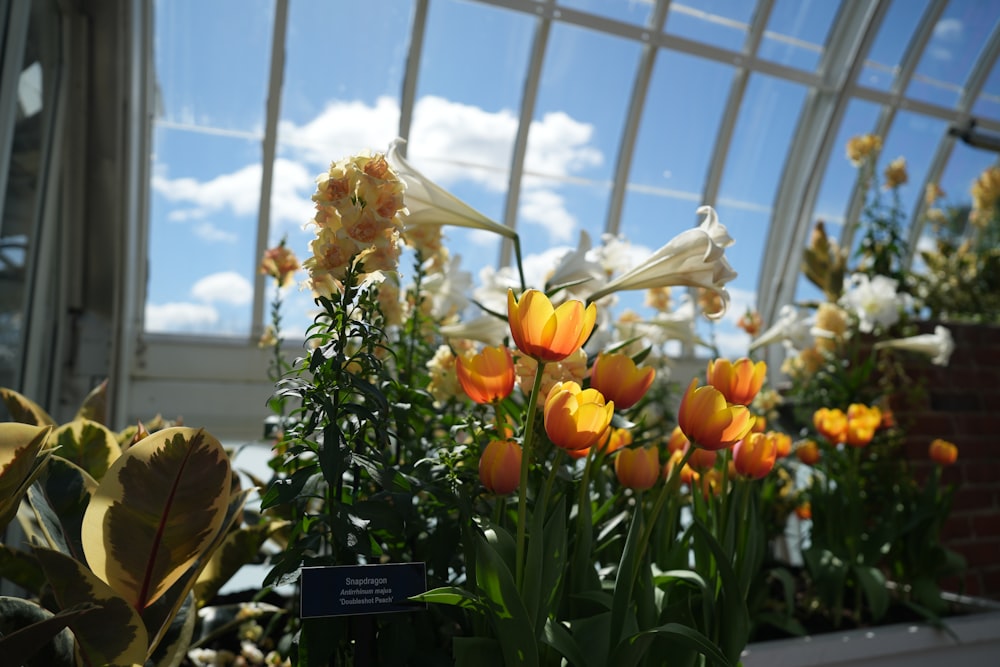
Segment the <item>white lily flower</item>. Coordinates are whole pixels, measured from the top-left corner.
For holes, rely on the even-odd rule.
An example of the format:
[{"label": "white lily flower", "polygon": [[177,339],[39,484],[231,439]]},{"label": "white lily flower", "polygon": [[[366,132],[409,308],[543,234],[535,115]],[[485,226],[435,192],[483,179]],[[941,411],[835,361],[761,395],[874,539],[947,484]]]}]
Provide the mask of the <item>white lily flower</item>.
[{"label": "white lily flower", "polygon": [[637,266],[611,281],[605,286],[590,294],[588,301],[595,301],[608,294],[622,290],[648,289],[654,287],[679,286],[701,287],[713,291],[721,297],[722,307],[718,313],[705,313],[709,318],[718,319],[724,314],[729,302],[729,295],[723,286],[737,276],[724,255],[725,250],[733,241],[711,207],[703,206],[698,209],[698,214],[707,216],[698,227],[684,231],[659,249]]},{"label": "white lily flower", "polygon": [[590,236],[585,230],[581,230],[579,243],[576,249],[567,252],[563,255],[551,276],[546,281],[546,293],[564,286],[574,287],[582,284],[585,290],[590,291],[593,287],[602,285],[606,282],[604,270],[600,263],[587,259],[592,247]]},{"label": "white lily flower", "polygon": [[386,157],[389,163],[406,186],[404,197],[405,210],[400,212],[400,216],[406,228],[422,225],[449,225],[490,231],[512,239],[517,237],[517,233],[511,228],[493,221],[460,200],[432,181],[415,168],[401,155],[400,150],[405,141],[398,137],[391,144]]},{"label": "white lily flower", "polygon": [[932,334],[924,334],[908,337],[877,342],[874,346],[875,350],[886,348],[914,352],[928,356],[933,364],[943,366],[948,365],[952,353],[954,349],[954,342],[950,330],[938,324]]},{"label": "white lily flower", "polygon": [[441,271],[428,275],[424,280],[424,290],[430,297],[432,301],[432,316],[439,319],[461,312],[468,306],[469,302],[467,295],[472,285],[472,277],[470,273],[460,269],[461,255],[456,255],[443,266]]},{"label": "white lily flower", "polygon": [[859,322],[859,330],[864,333],[871,333],[878,327],[883,329],[891,326],[899,320],[901,311],[909,305],[909,295],[901,295],[897,292],[898,282],[884,275],[876,275],[870,279],[866,274],[855,273],[846,281],[845,292],[841,299],[841,306],[857,315]]},{"label": "white lily flower", "polygon": [[770,327],[751,342],[749,346],[749,351],[780,341],[788,342],[790,346],[797,350],[805,349],[811,345],[811,332],[813,319],[809,314],[803,313],[795,305],[787,304],[780,309],[777,321]]},{"label": "white lily flower", "polygon": [[509,326],[506,320],[490,315],[483,315],[470,320],[440,327],[440,332],[445,338],[454,339],[473,340],[492,346],[500,345],[509,333]]}]

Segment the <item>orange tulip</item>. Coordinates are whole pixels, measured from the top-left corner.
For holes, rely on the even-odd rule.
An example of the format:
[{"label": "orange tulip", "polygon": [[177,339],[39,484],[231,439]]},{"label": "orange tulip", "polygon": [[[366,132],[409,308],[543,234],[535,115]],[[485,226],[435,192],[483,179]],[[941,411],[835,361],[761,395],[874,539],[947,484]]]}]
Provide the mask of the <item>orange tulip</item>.
[{"label": "orange tulip", "polygon": [[510,493],[518,487],[520,478],[520,470],[522,459],[522,450],[519,444],[511,440],[492,440],[482,452],[479,464],[479,477],[484,486],[492,493],[499,495],[505,495]]},{"label": "orange tulip", "polygon": [[759,391],[762,386],[766,376],[766,364],[763,360],[755,363],[746,356],[733,363],[726,359],[709,360],[707,371],[707,382],[721,392],[729,403],[748,406]]},{"label": "orange tulip", "polygon": [[660,474],[659,454],[656,447],[622,448],[615,457],[614,466],[619,483],[628,488],[636,490],[646,490],[653,487],[659,478]]},{"label": "orange tulip", "polygon": [[866,446],[872,439],[876,430],[881,426],[882,420],[881,410],[877,407],[871,407],[861,404],[853,404],[848,407],[847,421],[846,443],[851,446],[858,447]]},{"label": "orange tulip", "polygon": [[679,426],[675,426],[669,438],[667,445],[667,449],[668,453],[672,454],[677,451],[685,451],[690,442]]},{"label": "orange tulip", "polygon": [[609,400],[613,401],[619,410],[629,409],[644,396],[653,382],[655,375],[655,369],[650,367],[640,369],[629,355],[622,353],[600,353],[592,367],[590,386],[598,390]]},{"label": "orange tulip", "polygon": [[819,461],[821,454],[817,443],[813,440],[805,440],[795,450],[796,457],[803,463],[810,466],[814,465]]},{"label": "orange tulip", "polygon": [[530,288],[517,301],[512,290],[508,290],[508,319],[512,336],[518,348],[527,355],[539,361],[560,361],[579,349],[591,334],[596,320],[596,306],[592,303],[586,307],[580,301],[570,300],[555,308],[545,293]]},{"label": "orange tulip", "polygon": [[485,347],[482,351],[468,359],[458,356],[456,367],[456,374],[463,389],[472,400],[478,403],[488,403],[506,398],[512,391],[515,379],[515,372],[513,358],[509,349],[503,346]]},{"label": "orange tulip", "polygon": [[688,465],[694,470],[700,473],[703,473],[714,468],[718,456],[716,451],[699,448],[696,447],[688,459]]},{"label": "orange tulip", "polygon": [[558,383],[552,387],[546,399],[544,409],[544,426],[549,438],[555,445],[568,450],[586,449],[597,443],[609,427],[614,410],[614,403],[605,401],[604,396],[595,389],[583,389],[574,381]]},{"label": "orange tulip", "polygon": [[703,497],[708,499],[710,495],[715,496],[719,496],[723,489],[722,480],[722,474],[720,470],[716,469],[712,469],[701,475],[697,481],[700,483]]},{"label": "orange tulip", "polygon": [[752,431],[762,433],[767,430],[767,417],[759,415],[755,415],[755,419],[754,424]]},{"label": "orange tulip", "polygon": [[632,444],[633,438],[631,431],[624,428],[608,428],[599,440],[594,446],[588,448],[577,450],[566,450],[569,455],[573,458],[585,458],[593,447],[597,447],[599,451],[605,454],[609,454]]},{"label": "orange tulip", "polygon": [[697,446],[705,449],[716,450],[727,448],[745,436],[753,426],[754,418],[747,407],[742,405],[729,405],[721,392],[711,385],[698,387],[698,379],[693,379],[681,401],[677,416],[678,424],[689,440]]},{"label": "orange tulip", "polygon": [[[675,466],[683,459],[684,450],[674,450],[670,455],[668,460],[663,467],[663,475],[664,479],[669,479]],[[681,482],[689,485],[698,479],[699,475],[686,462],[678,474],[679,474]]]},{"label": "orange tulip", "polygon": [[941,466],[948,466],[952,465],[956,462],[958,453],[958,447],[953,443],[939,438],[932,441],[929,448],[929,455],[931,459]]},{"label": "orange tulip", "polygon": [[811,505],[807,500],[799,505],[795,509],[795,513],[797,517],[801,520],[808,520],[812,518],[811,509]]},{"label": "orange tulip", "polygon": [[774,440],[776,452],[776,458],[780,459],[786,457],[791,453],[792,443],[791,437],[787,434],[779,431],[767,431],[766,435]]},{"label": "orange tulip", "polygon": [[814,412],[813,421],[817,432],[833,444],[838,444],[846,442],[848,425],[847,416],[839,409],[820,408]]},{"label": "orange tulip", "polygon": [[733,450],[733,463],[738,474],[755,479],[760,479],[764,477],[774,468],[777,452],[777,446],[776,439],[769,434],[751,433],[735,444]]}]

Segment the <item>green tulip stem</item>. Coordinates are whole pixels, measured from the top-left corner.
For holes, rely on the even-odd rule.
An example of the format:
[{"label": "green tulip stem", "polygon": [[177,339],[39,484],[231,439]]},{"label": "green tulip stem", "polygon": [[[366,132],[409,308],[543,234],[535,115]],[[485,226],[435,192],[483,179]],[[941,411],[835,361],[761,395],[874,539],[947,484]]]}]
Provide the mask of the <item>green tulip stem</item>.
[{"label": "green tulip stem", "polygon": [[[694,450],[694,442],[688,447],[682,458],[672,469],[669,477],[661,488],[647,522],[640,533],[640,537],[637,554],[643,554],[646,550],[659,516],[668,498],[675,495],[680,479],[680,472],[689,460]],[[633,568],[633,580],[629,586],[629,595],[631,593],[638,568]],[[642,512],[642,507],[637,501],[636,510]]]},{"label": "green tulip stem", "polygon": [[538,397],[540,393],[543,377],[545,362],[538,359],[535,377],[529,399],[528,410],[524,428],[522,450],[522,456],[518,494],[518,518],[516,544],[516,585],[519,592],[522,586],[524,573],[524,558],[525,538],[527,519],[527,492],[528,476],[531,462]]}]

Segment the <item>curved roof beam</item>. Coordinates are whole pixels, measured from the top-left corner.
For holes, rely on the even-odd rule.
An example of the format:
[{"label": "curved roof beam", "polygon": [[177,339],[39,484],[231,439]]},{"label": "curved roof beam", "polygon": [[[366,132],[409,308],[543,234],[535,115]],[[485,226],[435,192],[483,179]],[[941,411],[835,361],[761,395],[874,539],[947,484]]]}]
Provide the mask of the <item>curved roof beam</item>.
[{"label": "curved roof beam", "polygon": [[[428,0],[416,0],[410,36],[411,35],[401,93],[400,102],[400,112],[398,136],[403,139],[408,141],[413,118],[416,90],[427,20]],[[405,158],[407,144],[403,143],[399,150]]]},{"label": "curved roof beam", "polygon": [[[893,84],[889,100],[885,102],[874,132],[877,136],[885,137],[895,117],[897,111],[903,103],[905,92],[930,39],[934,29],[949,0],[932,0],[918,26],[903,58],[899,72]],[[853,238],[861,212],[865,202],[865,192],[858,182],[854,184],[841,235],[841,247],[850,250],[853,244]],[[917,105],[907,103],[909,108],[913,108]]]},{"label": "curved roof beam", "polygon": [[[1000,53],[1000,22],[995,27],[963,87],[963,93],[958,103],[954,127],[964,127],[971,119],[970,112],[986,83]],[[956,135],[949,131],[941,138],[920,192],[925,192],[929,184],[938,182],[955,144]],[[911,266],[916,247],[925,225],[924,212],[927,206],[925,197],[920,196],[912,214],[908,238],[906,266]]]},{"label": "curved roof beam", "polygon": [[[512,229],[516,229],[518,208],[528,137],[536,104],[543,62],[551,26],[554,0],[547,0],[544,5],[539,5],[537,9],[539,14],[526,74],[520,114],[517,132],[512,153],[509,183],[503,223]],[[500,249],[499,266],[504,267],[510,264],[513,247],[511,239],[504,238]]]},{"label": "curved roof beam", "polygon": [[[647,40],[642,49],[637,67],[630,101],[619,147],[605,227],[607,234],[618,235],[625,191],[628,181],[636,139],[647,97],[649,83],[659,49]],[[650,31],[656,33],[662,32],[667,16],[670,0],[657,0],[647,24]]]},{"label": "curved roof beam", "polygon": [[842,4],[830,33],[819,68],[823,78],[823,84],[811,90],[803,107],[775,199],[774,213],[758,280],[758,309],[764,321],[773,322],[780,307],[793,300],[799,272],[801,255],[806,236],[811,228],[814,208],[836,133],[850,97],[846,92],[862,66],[867,52],[888,9],[889,0],[868,0],[865,4],[858,2]]}]

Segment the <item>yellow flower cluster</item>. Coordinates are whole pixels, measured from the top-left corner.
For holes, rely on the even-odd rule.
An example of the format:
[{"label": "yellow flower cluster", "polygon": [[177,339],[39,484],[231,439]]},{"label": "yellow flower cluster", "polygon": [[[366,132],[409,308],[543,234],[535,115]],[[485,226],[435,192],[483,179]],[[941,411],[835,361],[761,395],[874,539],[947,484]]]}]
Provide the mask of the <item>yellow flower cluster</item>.
[{"label": "yellow flower cluster", "polygon": [[905,158],[899,157],[894,160],[885,168],[884,175],[884,188],[887,190],[895,189],[907,183],[908,181],[908,175]]},{"label": "yellow flower cluster", "polygon": [[993,216],[995,209],[1000,201],[1000,167],[992,166],[983,171],[973,184],[971,190],[973,209],[969,220],[980,227],[985,226]]},{"label": "yellow flower cluster", "polygon": [[864,163],[867,158],[876,156],[881,150],[882,146],[882,137],[872,134],[864,134],[852,137],[849,141],[846,148],[848,157],[852,164],[857,167]]},{"label": "yellow flower cluster", "polygon": [[364,272],[395,270],[399,257],[401,224],[396,214],[403,208],[403,184],[381,153],[373,156],[357,155],[332,164],[328,172],[317,179],[317,189],[312,198],[316,206],[316,213],[312,221],[317,227],[317,237],[309,244],[313,255],[302,263],[310,274],[309,284],[317,294],[328,296],[339,290],[340,283],[349,268],[360,262]]}]

